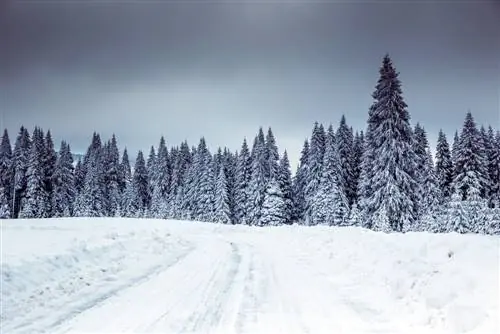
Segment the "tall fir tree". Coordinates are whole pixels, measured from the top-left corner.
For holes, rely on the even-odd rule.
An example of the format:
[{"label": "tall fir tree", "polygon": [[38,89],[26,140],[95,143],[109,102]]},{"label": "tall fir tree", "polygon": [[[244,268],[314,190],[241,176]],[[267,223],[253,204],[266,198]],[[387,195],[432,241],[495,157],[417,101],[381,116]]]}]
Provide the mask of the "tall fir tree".
[{"label": "tall fir tree", "polygon": [[132,201],[134,210],[133,215],[138,217],[143,216],[148,208],[150,196],[149,189],[149,178],[147,169],[146,165],[142,151],[139,151],[136,160],[133,174],[132,179],[133,197]]},{"label": "tall fir tree", "polygon": [[[358,202],[358,194],[359,184],[361,173],[361,165],[364,147],[364,134],[362,130],[360,133],[356,132],[354,139],[353,148],[353,153],[352,164],[351,168],[353,172],[353,180],[352,189],[354,198],[354,202]],[[359,210],[359,206],[357,209]]]},{"label": "tall fir tree", "polygon": [[156,171],[151,174],[153,187],[152,198],[152,211],[154,216],[158,218],[167,218],[168,214],[168,200],[170,192],[171,172],[171,168],[168,150],[166,146],[164,137],[162,136],[160,140],[156,162]]},{"label": "tall fir tree", "polygon": [[124,181],[120,178],[122,177],[120,170],[119,151],[115,135],[113,133],[111,140],[107,145],[104,164],[105,172],[104,179],[105,177],[106,211],[106,215],[113,217],[119,215],[121,208],[121,185]]},{"label": "tall fir tree", "polygon": [[[106,212],[105,203],[105,193],[103,158],[102,153],[103,150],[99,139],[99,145],[92,148],[89,153],[86,161],[84,161],[83,165],[85,169],[85,176],[83,188],[76,198],[74,206],[74,215],[81,217],[100,217],[105,216]],[[95,135],[93,139],[97,138]]]},{"label": "tall fir tree", "polygon": [[370,168],[369,177],[365,180],[370,190],[365,195],[363,208],[365,219],[369,220],[369,225],[373,226],[375,221],[379,229],[384,230],[376,219],[382,219],[384,225],[386,217],[392,230],[400,231],[416,223],[417,217],[417,199],[415,195],[417,188],[414,172],[414,163],[416,159],[413,147],[413,136],[410,124],[410,116],[407,110],[407,106],[403,99],[400,80],[390,58],[387,54],[383,60],[383,64],[380,70],[380,77],[373,96],[374,102],[369,113],[368,126],[369,135],[366,149],[369,151],[369,164],[365,163],[362,168]]}]

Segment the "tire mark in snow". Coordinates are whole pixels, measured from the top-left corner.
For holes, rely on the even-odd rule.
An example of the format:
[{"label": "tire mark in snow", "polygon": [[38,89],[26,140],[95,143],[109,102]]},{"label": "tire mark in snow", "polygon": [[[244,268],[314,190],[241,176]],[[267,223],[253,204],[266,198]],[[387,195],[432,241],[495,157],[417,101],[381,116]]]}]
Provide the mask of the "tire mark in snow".
[{"label": "tire mark in snow", "polygon": [[234,282],[241,262],[241,255],[237,244],[230,242],[231,251],[226,258],[219,258],[209,280],[201,293],[201,299],[191,315],[187,320],[183,328],[178,332],[185,333],[190,332],[205,333],[212,329],[216,328],[220,323],[223,314],[227,311],[224,307],[229,302],[230,293],[234,286]]}]

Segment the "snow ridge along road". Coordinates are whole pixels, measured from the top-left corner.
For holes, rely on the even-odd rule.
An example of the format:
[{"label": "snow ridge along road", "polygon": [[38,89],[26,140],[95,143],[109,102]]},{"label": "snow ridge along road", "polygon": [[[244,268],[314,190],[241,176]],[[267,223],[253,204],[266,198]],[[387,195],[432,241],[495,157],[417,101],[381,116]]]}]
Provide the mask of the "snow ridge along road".
[{"label": "snow ridge along road", "polygon": [[2,221],[1,296],[2,300],[1,331],[6,333],[328,333],[499,333],[499,238],[490,236],[416,233],[387,235],[356,228],[307,227],[289,226],[273,228],[259,228],[190,222],[124,219],[51,219],[50,220]]}]

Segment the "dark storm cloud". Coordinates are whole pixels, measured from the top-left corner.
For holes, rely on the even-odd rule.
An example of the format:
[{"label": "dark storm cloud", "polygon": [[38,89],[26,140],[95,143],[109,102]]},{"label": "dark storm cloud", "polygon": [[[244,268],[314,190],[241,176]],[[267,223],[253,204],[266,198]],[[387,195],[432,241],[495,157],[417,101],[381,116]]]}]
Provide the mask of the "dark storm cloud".
[{"label": "dark storm cloud", "polygon": [[388,51],[401,74],[405,96],[414,122],[420,121],[434,137],[441,126],[450,133],[461,124],[467,109],[471,109],[478,121],[499,127],[500,93],[500,7],[498,2],[381,1],[345,2],[305,1],[186,1],[65,1],[14,1],[0,8],[1,67],[0,94],[5,124],[13,135],[21,124],[31,127],[35,124],[52,129],[57,138],[69,139],[74,150],[84,150],[94,129],[106,136],[116,133],[122,146],[126,145],[134,151],[156,143],[162,133],[171,144],[187,139],[194,145],[202,134],[214,145],[227,145],[236,150],[244,136],[252,138],[259,125],[272,126],[282,147],[289,149],[292,159],[296,161],[303,139],[308,135],[314,120],[337,123],[343,112],[355,128],[363,130],[381,58]]}]

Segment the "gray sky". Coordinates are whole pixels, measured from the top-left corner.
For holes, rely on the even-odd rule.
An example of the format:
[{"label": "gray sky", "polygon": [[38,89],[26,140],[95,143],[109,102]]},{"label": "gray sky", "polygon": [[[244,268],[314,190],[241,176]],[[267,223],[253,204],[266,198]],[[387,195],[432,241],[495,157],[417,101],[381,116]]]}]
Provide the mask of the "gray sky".
[{"label": "gray sky", "polygon": [[31,129],[35,125],[51,130],[56,140],[67,139],[75,152],[85,150],[95,129],[105,138],[116,132],[121,149],[126,145],[132,152],[157,144],[162,133],[170,146],[186,139],[194,145],[203,134],[211,147],[224,145],[238,150],[245,135],[251,142],[259,126],[272,126],[281,150],[286,148],[295,166],[304,137],[309,136],[314,121],[337,124],[343,112],[354,129],[364,129],[369,105],[383,55],[388,51],[400,73],[405,96],[413,122],[422,122],[433,141],[441,127],[451,136],[455,129],[460,127],[469,108],[478,122],[500,128],[500,1],[157,1],[11,1],[0,2],[0,102],[4,127],[8,128],[13,142],[21,123]]}]

